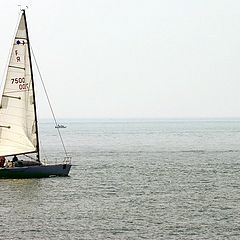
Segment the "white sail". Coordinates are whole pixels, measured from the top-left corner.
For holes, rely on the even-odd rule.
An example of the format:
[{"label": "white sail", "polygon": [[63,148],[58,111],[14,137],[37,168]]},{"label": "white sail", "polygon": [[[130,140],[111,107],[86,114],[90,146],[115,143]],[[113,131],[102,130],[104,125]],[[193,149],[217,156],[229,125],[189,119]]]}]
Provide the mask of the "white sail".
[{"label": "white sail", "polygon": [[27,33],[27,28],[24,14],[22,14],[14,42],[8,67],[6,79],[0,104],[0,156],[12,155],[37,151],[37,144],[36,123],[34,107],[34,99],[32,83],[32,76],[30,62],[30,56],[28,44],[29,44]]}]

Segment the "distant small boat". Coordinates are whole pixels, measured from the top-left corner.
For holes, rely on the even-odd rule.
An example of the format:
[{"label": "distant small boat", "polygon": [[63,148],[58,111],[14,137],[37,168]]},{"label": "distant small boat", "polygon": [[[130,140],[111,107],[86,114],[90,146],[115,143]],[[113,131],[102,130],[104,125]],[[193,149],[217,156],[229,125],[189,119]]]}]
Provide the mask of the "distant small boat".
[{"label": "distant small boat", "polygon": [[55,128],[66,128],[66,126],[58,124],[58,125],[55,126]]}]

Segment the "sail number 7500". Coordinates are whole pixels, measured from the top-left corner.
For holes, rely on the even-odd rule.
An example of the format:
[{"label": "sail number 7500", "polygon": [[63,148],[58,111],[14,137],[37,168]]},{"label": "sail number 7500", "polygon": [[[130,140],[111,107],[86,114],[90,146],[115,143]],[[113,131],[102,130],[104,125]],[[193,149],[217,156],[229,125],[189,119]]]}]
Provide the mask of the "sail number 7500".
[{"label": "sail number 7500", "polygon": [[25,78],[24,77],[22,78],[12,78],[11,81],[12,84],[18,84],[19,88],[19,90],[28,90],[29,88],[28,83],[25,83]]}]

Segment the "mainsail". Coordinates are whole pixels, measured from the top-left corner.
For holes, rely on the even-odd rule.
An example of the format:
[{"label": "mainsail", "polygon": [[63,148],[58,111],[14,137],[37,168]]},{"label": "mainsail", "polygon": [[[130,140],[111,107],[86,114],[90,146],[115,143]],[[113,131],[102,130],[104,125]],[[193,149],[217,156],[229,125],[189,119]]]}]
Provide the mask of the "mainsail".
[{"label": "mainsail", "polygon": [[4,156],[34,152],[38,152],[38,147],[37,124],[35,103],[34,90],[31,61],[29,42],[26,22],[25,11],[23,11],[20,20],[16,35],[14,41],[7,71],[6,79],[0,104],[0,156]]}]

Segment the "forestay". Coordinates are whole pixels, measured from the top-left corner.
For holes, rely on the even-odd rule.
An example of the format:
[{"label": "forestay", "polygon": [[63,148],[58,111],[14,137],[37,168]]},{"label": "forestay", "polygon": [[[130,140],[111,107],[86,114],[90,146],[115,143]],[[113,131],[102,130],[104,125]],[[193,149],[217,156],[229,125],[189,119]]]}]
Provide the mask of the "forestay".
[{"label": "forestay", "polygon": [[26,22],[24,13],[22,13],[13,46],[7,71],[7,74],[0,105],[0,156],[4,156],[32,152],[37,152],[37,134],[36,117],[34,105],[34,98],[31,67],[29,48],[28,43],[29,45]]}]

